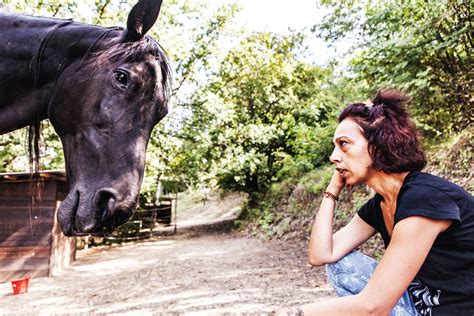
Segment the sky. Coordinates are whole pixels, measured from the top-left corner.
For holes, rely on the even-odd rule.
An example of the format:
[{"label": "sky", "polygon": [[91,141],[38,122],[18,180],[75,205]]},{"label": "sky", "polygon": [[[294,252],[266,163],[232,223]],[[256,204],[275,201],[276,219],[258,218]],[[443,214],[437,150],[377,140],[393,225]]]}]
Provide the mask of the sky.
[{"label": "sky", "polygon": [[262,30],[279,32],[286,31],[289,27],[295,29],[301,29],[305,27],[310,27],[320,20],[322,16],[318,11],[316,0],[239,0],[243,8],[240,13],[239,20],[250,29],[255,30]]},{"label": "sky", "polygon": [[317,0],[239,0],[242,9],[237,16],[237,22],[249,30],[258,31],[270,31],[278,33],[283,33],[290,29],[298,31],[304,29],[308,35],[307,45],[309,46],[312,54],[308,58],[317,64],[323,65],[332,57],[340,55],[349,48],[349,43],[337,43],[331,48],[323,41],[310,32],[311,27],[322,20],[327,11],[317,6]]}]

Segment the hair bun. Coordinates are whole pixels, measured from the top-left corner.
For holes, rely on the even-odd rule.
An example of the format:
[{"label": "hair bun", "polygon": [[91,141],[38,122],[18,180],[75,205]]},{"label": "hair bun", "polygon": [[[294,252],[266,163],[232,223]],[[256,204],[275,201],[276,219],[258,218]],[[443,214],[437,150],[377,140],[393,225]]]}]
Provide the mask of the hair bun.
[{"label": "hair bun", "polygon": [[380,89],[372,99],[374,106],[374,112],[377,113],[375,117],[383,115],[383,116],[389,118],[408,119],[408,113],[406,109],[406,105],[409,101],[410,97],[404,93],[396,90],[390,89]]},{"label": "hair bun", "polygon": [[373,106],[384,105],[391,107],[402,107],[408,103],[411,98],[402,92],[396,90],[390,89],[380,89],[372,99]]}]

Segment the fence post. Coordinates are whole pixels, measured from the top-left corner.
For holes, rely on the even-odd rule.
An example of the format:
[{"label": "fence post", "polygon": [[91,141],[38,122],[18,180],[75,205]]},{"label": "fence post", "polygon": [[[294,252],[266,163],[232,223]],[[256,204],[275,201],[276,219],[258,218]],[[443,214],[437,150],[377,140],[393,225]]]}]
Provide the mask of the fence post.
[{"label": "fence post", "polygon": [[175,206],[174,223],[174,234],[178,233],[177,232],[177,213],[178,197],[178,192],[175,192]]}]

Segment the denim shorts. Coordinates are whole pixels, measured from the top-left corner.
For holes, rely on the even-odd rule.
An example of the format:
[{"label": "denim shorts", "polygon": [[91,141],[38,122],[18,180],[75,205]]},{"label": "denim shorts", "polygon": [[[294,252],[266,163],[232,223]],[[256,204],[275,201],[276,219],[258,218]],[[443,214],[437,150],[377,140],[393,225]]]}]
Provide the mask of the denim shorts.
[{"label": "denim shorts", "polygon": [[[326,265],[326,271],[330,282],[339,296],[343,296],[354,295],[360,293],[366,285],[378,263],[377,261],[359,252],[353,251],[338,261],[334,263]],[[405,291],[403,295],[393,309],[390,315],[392,316],[411,315],[416,316],[420,315],[417,310],[408,291]]]}]

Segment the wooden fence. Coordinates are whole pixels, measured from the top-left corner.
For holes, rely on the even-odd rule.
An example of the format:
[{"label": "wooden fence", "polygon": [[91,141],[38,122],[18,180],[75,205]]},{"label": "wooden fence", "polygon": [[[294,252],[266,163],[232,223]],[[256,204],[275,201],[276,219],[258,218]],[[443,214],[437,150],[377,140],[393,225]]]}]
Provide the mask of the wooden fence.
[{"label": "wooden fence", "polygon": [[157,228],[170,225],[172,221],[173,207],[173,198],[161,198],[158,205],[147,205],[137,209],[130,220],[115,231],[112,236],[107,237],[107,242],[112,242],[110,243],[134,240],[149,238],[157,233]]}]

